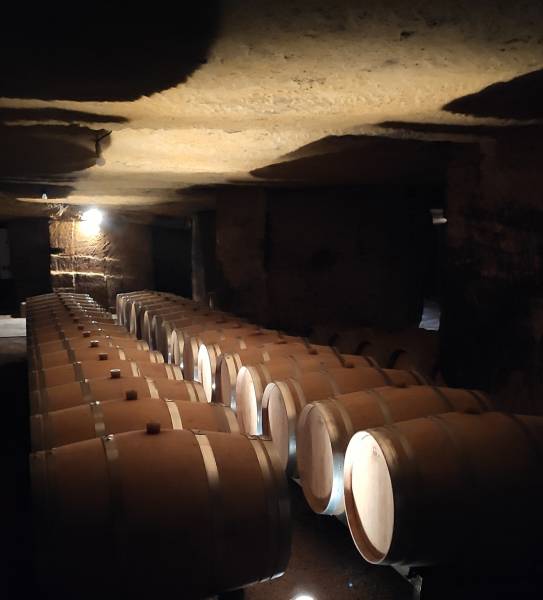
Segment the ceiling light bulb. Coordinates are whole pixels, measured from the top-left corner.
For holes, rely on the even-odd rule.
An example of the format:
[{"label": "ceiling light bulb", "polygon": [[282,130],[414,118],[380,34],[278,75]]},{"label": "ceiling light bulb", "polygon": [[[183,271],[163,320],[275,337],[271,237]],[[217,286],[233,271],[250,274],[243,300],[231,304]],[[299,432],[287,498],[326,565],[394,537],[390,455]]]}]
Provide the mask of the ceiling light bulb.
[{"label": "ceiling light bulb", "polygon": [[82,220],[92,225],[97,226],[101,224],[103,217],[103,213],[99,209],[93,208],[85,211],[82,215]]}]

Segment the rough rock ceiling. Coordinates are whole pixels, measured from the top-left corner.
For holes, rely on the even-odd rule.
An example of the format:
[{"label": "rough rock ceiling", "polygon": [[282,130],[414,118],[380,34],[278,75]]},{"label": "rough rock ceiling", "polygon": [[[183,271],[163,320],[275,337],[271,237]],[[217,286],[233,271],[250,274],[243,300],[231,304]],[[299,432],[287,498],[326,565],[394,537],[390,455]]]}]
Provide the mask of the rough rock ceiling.
[{"label": "rough rock ceiling", "polygon": [[[188,212],[213,198],[210,187],[224,184],[309,185],[403,182],[434,176],[444,168],[448,144],[504,135],[509,129],[535,125],[543,119],[543,5],[540,0],[501,1],[435,0],[390,1],[376,0],[292,0],[286,4],[271,0],[225,0],[187,11],[182,27],[166,17],[129,28],[129,33],[117,34],[115,28],[107,38],[58,31],[56,44],[34,44],[4,29],[0,90],[1,151],[0,156],[0,197],[5,215],[29,210],[15,199],[38,202],[46,189],[49,203],[102,204],[136,208],[164,204],[161,210]],[[96,166],[95,139],[111,130],[102,143],[105,166]]]}]

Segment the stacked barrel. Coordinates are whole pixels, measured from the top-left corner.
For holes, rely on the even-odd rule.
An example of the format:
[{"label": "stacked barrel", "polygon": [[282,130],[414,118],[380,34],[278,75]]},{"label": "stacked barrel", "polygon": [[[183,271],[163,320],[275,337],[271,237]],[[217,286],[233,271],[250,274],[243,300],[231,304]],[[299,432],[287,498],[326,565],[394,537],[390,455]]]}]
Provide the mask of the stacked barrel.
[{"label": "stacked barrel", "polygon": [[[185,379],[201,382],[207,400],[235,410],[240,431],[272,441],[284,471],[300,483],[310,507],[318,513],[346,519],[358,549],[369,562],[388,564],[439,564],[469,560],[484,551],[488,560],[496,560],[495,523],[504,519],[505,506],[524,507],[520,524],[502,528],[510,542],[532,547],[540,519],[534,510],[541,498],[540,478],[534,470],[543,445],[539,418],[509,416],[494,412],[491,400],[482,392],[441,386],[437,357],[437,338],[433,332],[411,331],[388,335],[361,328],[333,337],[340,349],[251,324],[230,315],[195,306],[183,314],[175,314],[166,300],[153,309],[147,299],[140,304],[141,331],[145,335],[145,322],[157,322],[152,310],[160,311],[162,333],[154,333],[162,342],[167,360],[183,369]],[[492,449],[514,443],[511,461],[500,474],[500,460],[491,457]],[[477,530],[482,536],[467,552],[458,541]],[[442,530],[451,536],[450,543],[438,533],[440,520],[448,521]],[[497,501],[491,486],[507,490]],[[419,519],[425,528],[419,537],[416,523]],[[523,492],[520,497],[510,498],[515,487]],[[527,524],[530,519],[536,526],[532,532]]]},{"label": "stacked barrel", "polygon": [[[285,569],[288,555],[288,507],[283,474],[298,481],[313,511],[346,519],[357,548],[370,563],[422,565],[469,561],[475,556],[496,560],[498,531],[519,556],[527,557],[543,529],[537,508],[543,497],[538,466],[543,453],[543,419],[495,413],[490,399],[479,391],[449,388],[437,382],[436,337],[422,334],[381,335],[361,329],[338,340],[339,348],[263,327],[175,295],[145,291],[117,295],[117,324],[88,297],[58,295],[29,300],[29,321],[32,334],[32,427],[35,453],[33,461],[38,498],[56,485],[45,504],[66,523],[63,540],[71,547],[77,519],[89,514],[88,541],[89,559],[105,535],[112,548],[121,549],[122,559],[106,561],[112,578],[117,568],[125,575],[140,567],[160,580],[182,566],[184,597],[194,597],[272,577]],[[161,551],[150,557],[143,540],[156,542]],[[78,482],[79,473],[89,474],[89,481]],[[515,510],[515,518],[507,517],[508,506]],[[473,533],[478,539],[464,547]]]},{"label": "stacked barrel", "polygon": [[[356,381],[349,390],[342,381],[325,392],[312,374],[313,384],[276,382],[265,391],[266,421],[271,430],[289,431],[280,455],[289,473],[298,477],[309,505],[317,513],[345,518],[357,548],[368,563],[403,566],[498,564],[504,565],[537,564],[539,558],[538,541],[543,531],[543,518],[540,508],[543,497],[543,479],[540,468],[543,457],[543,418],[496,412],[490,399],[480,391],[448,388],[437,384],[405,386],[391,376],[386,387],[363,386]],[[393,373],[399,368],[418,367],[427,378],[440,378],[436,357],[437,337],[433,332],[409,331],[398,334],[380,334],[367,328],[336,332],[316,332],[315,340],[335,342],[341,350],[370,353]]]},{"label": "stacked barrel", "polygon": [[144,291],[118,297],[118,322],[85,294],[54,293],[27,300],[32,455],[30,460],[34,499],[36,506],[40,577],[48,593],[84,598],[96,595],[96,589],[88,581],[88,569],[99,558],[99,580],[112,596],[152,594],[162,590],[187,598],[198,598],[279,576],[286,568],[290,550],[289,504],[284,475],[270,442],[241,433],[232,408],[209,402],[202,385],[192,379],[185,380],[180,366],[166,362],[149,325],[184,316],[190,321],[197,314],[210,312],[188,300],[170,295]]}]

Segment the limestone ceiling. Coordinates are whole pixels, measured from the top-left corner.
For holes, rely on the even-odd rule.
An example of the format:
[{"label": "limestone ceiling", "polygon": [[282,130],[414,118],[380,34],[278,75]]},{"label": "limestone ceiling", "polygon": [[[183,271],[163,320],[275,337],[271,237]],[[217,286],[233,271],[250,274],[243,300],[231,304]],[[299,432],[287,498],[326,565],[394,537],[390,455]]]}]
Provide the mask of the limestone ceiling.
[{"label": "limestone ceiling", "polygon": [[[138,24],[104,35],[53,30],[46,45],[30,36],[22,38],[4,23],[0,89],[0,134],[3,141],[0,157],[0,204],[17,212],[17,198],[38,203],[45,188],[50,202],[145,207],[165,202],[187,212],[214,195],[204,191],[223,184],[317,185],[371,183],[439,178],[447,158],[447,146],[454,141],[474,141],[542,122],[543,75],[543,4],[538,0],[503,1],[433,0],[392,1],[374,0],[293,0],[283,3],[272,0],[225,0],[190,9],[180,22],[166,16],[147,22],[143,13]],[[102,144],[105,166],[96,166],[95,139],[111,131]]]}]

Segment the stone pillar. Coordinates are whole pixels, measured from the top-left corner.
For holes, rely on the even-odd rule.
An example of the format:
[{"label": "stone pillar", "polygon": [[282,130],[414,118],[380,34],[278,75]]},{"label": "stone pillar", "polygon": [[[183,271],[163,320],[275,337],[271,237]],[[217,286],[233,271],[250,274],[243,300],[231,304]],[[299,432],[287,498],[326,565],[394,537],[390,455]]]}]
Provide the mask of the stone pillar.
[{"label": "stone pillar", "polygon": [[458,147],[449,169],[448,198],[448,275],[442,321],[442,359],[445,378],[452,385],[482,388],[495,394],[502,407],[518,412],[542,414],[541,387],[541,338],[543,319],[542,287],[543,273],[543,239],[540,232],[543,221],[540,193],[543,182],[540,167],[543,147],[538,140],[507,134],[502,138],[482,144]]},{"label": "stone pillar", "polygon": [[265,190],[261,188],[226,190],[219,197],[217,203],[217,230],[216,247],[218,271],[218,279],[220,283],[219,301],[221,307],[249,318],[259,323],[266,324],[269,318],[266,262],[267,236],[267,199]]},{"label": "stone pillar", "polygon": [[192,221],[192,292],[194,300],[207,303],[214,294],[216,286],[216,255],[215,251],[216,239],[216,220],[214,211],[203,211],[194,215]]}]

